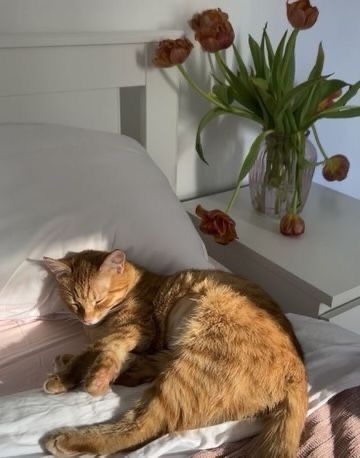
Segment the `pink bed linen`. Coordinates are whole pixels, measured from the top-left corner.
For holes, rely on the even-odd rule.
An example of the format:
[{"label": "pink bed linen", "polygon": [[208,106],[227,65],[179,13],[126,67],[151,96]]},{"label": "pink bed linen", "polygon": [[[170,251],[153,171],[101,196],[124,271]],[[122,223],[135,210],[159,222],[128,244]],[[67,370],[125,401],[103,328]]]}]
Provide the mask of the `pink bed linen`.
[{"label": "pink bed linen", "polygon": [[[306,421],[297,458],[360,458],[360,385],[346,390],[336,395],[309,416]],[[248,438],[238,442],[226,444],[215,449],[199,452],[192,456],[192,458],[249,458],[248,448],[253,440]]]},{"label": "pink bed linen", "polygon": [[88,342],[80,323],[75,320],[39,321],[24,323],[10,320],[0,321],[0,395],[4,395],[35,388],[41,387],[48,372],[52,370],[54,358],[57,354],[79,352]]}]

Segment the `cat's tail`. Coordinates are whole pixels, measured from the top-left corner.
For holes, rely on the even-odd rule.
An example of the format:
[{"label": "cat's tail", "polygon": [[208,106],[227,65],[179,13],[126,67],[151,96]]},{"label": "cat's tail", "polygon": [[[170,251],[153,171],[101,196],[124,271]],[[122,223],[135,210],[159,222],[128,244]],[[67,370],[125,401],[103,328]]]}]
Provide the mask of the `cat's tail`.
[{"label": "cat's tail", "polygon": [[251,456],[255,458],[295,458],[299,446],[301,435],[305,421],[308,403],[307,385],[305,371],[301,381],[293,382],[289,383],[286,398],[270,411],[265,421],[264,428],[254,442],[254,452]]}]

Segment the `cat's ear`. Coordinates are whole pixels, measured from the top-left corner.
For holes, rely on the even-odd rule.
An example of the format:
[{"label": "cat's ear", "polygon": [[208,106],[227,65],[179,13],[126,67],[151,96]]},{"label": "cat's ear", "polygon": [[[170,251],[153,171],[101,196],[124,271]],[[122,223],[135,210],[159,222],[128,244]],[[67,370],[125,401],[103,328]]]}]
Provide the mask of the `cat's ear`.
[{"label": "cat's ear", "polygon": [[57,280],[61,280],[60,279],[63,275],[70,274],[71,272],[71,268],[62,260],[57,260],[47,257],[43,257],[43,260],[45,265],[54,275]]},{"label": "cat's ear", "polygon": [[126,258],[126,256],[124,252],[118,249],[116,249],[107,255],[100,267],[100,272],[105,272],[122,273],[124,270]]}]

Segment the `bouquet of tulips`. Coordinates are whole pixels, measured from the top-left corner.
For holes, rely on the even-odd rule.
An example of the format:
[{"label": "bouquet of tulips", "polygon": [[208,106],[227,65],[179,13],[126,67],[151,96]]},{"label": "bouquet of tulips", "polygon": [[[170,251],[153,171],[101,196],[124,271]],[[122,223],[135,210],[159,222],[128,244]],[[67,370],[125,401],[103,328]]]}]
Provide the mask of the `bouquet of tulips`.
[{"label": "bouquet of tulips", "polygon": [[[292,138],[296,147],[295,177],[301,169],[312,166],[323,165],[323,177],[329,181],[342,180],[346,177],[349,169],[349,160],[342,154],[328,157],[321,145],[315,126],[318,120],[324,118],[344,118],[360,116],[360,107],[347,105],[351,98],[355,96],[360,87],[360,81],[354,84],[350,84],[323,74],[324,52],[320,43],[316,60],[307,80],[300,83],[295,83],[295,50],[297,37],[300,31],[312,27],[316,22],[319,14],[318,9],[310,4],[309,0],[299,0],[291,3],[286,3],[288,19],[293,28],[290,34],[286,31],[277,46],[273,47],[265,26],[259,43],[250,34],[249,44],[252,60],[251,66],[247,68],[237,47],[233,44],[235,35],[227,14],[219,9],[207,10],[199,14],[195,14],[189,23],[195,34],[195,40],[199,42],[204,52],[210,53],[216,64],[212,64],[213,85],[210,91],[205,91],[195,83],[182,65],[191,52],[193,45],[190,40],[185,37],[174,40],[163,40],[155,51],[153,62],[157,67],[168,67],[176,65],[183,76],[196,92],[211,103],[212,107],[200,120],[196,137],[196,149],[200,158],[206,162],[201,142],[201,132],[207,124],[218,116],[230,114],[251,120],[261,126],[261,131],[255,139],[241,167],[233,194],[225,211],[217,210],[207,211],[199,205],[196,211],[201,220],[200,228],[203,232],[213,235],[218,243],[226,244],[237,238],[235,223],[229,214],[243,179],[249,172],[257,157],[262,143],[273,134],[286,135]],[[280,222],[280,231],[285,235],[299,235],[304,232],[305,224],[303,220],[298,214],[301,182],[296,181],[291,202]],[[304,152],[305,133],[313,129],[314,137],[324,158],[320,163],[310,163],[305,159]],[[235,69],[229,68],[222,56],[221,51],[231,46],[234,54]]]}]

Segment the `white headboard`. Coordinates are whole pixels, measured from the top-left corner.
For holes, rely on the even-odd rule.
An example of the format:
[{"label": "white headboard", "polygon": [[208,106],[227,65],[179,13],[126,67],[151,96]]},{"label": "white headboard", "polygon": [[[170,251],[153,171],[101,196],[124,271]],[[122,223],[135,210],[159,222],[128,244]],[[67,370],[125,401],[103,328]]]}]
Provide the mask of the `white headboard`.
[{"label": "white headboard", "polygon": [[[174,190],[176,190],[177,143],[178,92],[177,71],[171,68],[165,71],[151,67],[151,55],[156,42],[163,38],[175,38],[181,36],[182,31],[122,31],[114,32],[67,33],[41,33],[0,35],[0,122],[48,122],[111,131],[135,136],[145,147],[153,159],[167,176]],[[138,113],[138,119],[134,121],[134,114]],[[144,89],[135,92],[140,86]]]}]

